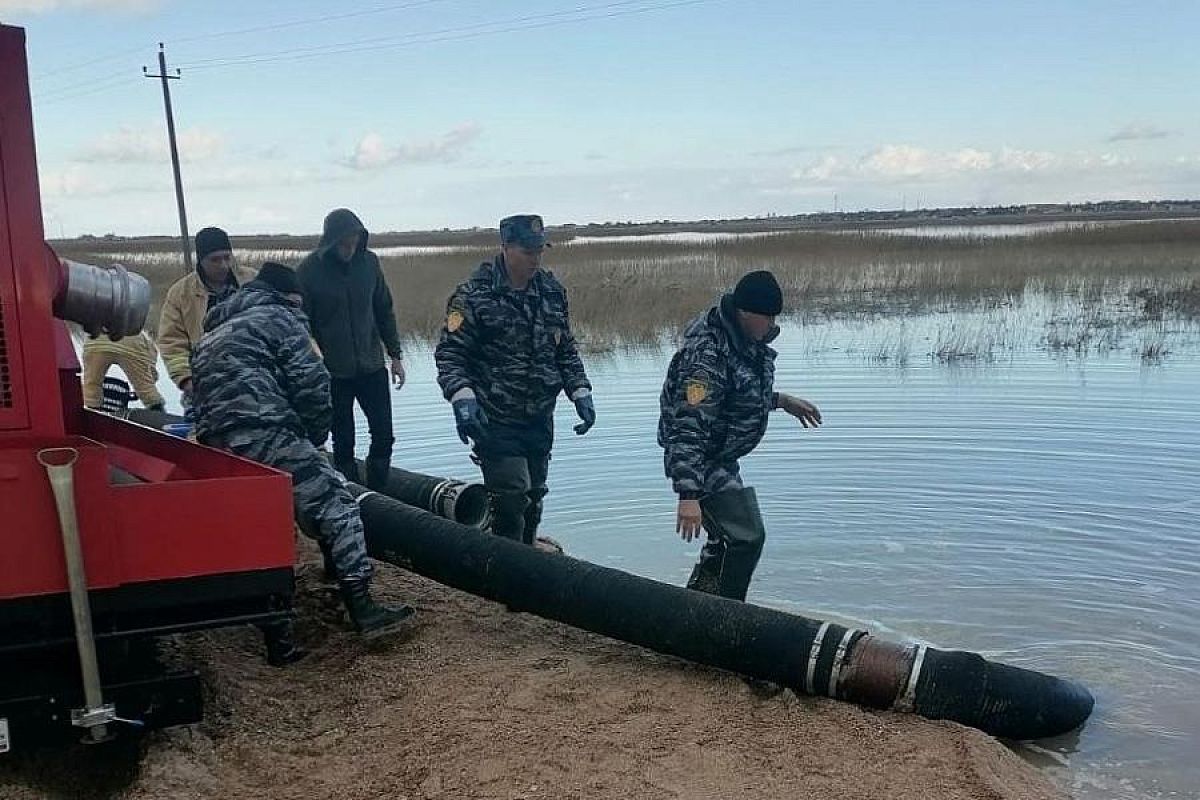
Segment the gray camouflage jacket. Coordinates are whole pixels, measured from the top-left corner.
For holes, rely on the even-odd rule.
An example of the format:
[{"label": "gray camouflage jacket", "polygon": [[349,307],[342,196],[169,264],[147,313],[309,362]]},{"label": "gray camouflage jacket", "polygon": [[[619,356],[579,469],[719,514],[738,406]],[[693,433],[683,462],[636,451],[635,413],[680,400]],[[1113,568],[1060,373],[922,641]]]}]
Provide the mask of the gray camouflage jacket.
[{"label": "gray camouflage jacket", "polygon": [[228,431],[285,428],[319,445],[328,437],[332,414],[329,373],[313,348],[305,315],[274,290],[256,280],[213,308],[205,318],[203,334],[192,356],[193,398],[197,437],[201,439]]},{"label": "gray camouflage jacket", "polygon": [[517,425],[551,415],[560,390],[569,396],[581,388],[591,388],[569,324],[566,290],[549,271],[538,269],[524,293],[511,288],[501,254],[491,262],[482,263],[469,280],[459,285],[448,301],[446,318],[435,353],[439,384],[447,400],[463,388],[473,389],[490,422]]},{"label": "gray camouflage jacket", "polygon": [[726,295],[719,304],[687,325],[681,345],[670,364],[660,398],[659,443],[664,449],[665,473],[682,499],[696,499],[727,484],[724,476],[737,476],[737,460],[754,450],[766,431],[769,413],[775,408],[774,374],[776,351],[765,342],[755,342],[745,337],[737,323],[731,295]]}]

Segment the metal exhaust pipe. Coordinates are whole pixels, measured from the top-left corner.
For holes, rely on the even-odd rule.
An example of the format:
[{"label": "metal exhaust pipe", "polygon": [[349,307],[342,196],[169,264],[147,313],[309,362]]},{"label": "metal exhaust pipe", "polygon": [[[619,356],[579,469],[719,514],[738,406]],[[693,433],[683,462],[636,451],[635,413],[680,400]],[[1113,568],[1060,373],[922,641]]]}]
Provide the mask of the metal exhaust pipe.
[{"label": "metal exhaust pipe", "polygon": [[80,541],[74,494],[74,466],[79,456],[78,450],[70,447],[40,449],[36,455],[38,462],[45,468],[52,488],[61,529],[77,647],[84,690],[85,708],[71,710],[72,725],[86,729],[84,743],[100,743],[110,739],[109,724],[117,719],[114,704],[104,704],[92,626],[86,574]]},{"label": "metal exhaust pipe", "polygon": [[520,610],[667,654],[786,686],[795,691],[955,721],[1007,739],[1036,739],[1062,734],[1081,726],[1095,703],[1087,689],[1072,681],[989,661],[975,653],[939,650],[922,644],[906,645],[879,639],[864,631],[677,587],[495,537],[443,519],[352,483],[350,487],[360,506],[369,554],[437,581]]}]

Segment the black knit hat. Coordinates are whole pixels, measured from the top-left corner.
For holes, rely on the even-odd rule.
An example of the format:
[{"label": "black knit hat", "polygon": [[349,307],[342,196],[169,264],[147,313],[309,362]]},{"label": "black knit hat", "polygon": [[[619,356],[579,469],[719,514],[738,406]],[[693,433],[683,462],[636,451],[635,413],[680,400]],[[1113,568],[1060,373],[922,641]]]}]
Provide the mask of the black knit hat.
[{"label": "black knit hat", "polygon": [[742,277],[736,285],[733,296],[733,303],[736,308],[749,312],[772,316],[780,314],[783,308],[782,290],[771,271],[761,270],[749,273]]},{"label": "black knit hat", "polygon": [[197,263],[211,253],[219,251],[232,251],[232,246],[228,235],[224,230],[214,227],[207,227],[197,232],[195,239],[195,246]]},{"label": "black knit hat", "polygon": [[255,279],[256,280],[283,294],[302,294],[302,290],[295,270],[285,265],[275,262],[264,262]]}]

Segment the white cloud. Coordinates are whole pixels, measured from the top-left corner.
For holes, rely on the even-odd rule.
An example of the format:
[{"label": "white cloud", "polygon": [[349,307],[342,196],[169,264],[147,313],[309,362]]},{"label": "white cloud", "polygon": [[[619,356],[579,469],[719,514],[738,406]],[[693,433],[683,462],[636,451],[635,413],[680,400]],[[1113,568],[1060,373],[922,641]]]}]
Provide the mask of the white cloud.
[{"label": "white cloud", "polygon": [[460,125],[432,139],[403,142],[397,145],[390,145],[380,134],[373,132],[367,134],[359,141],[350,157],[345,161],[346,165],[357,170],[372,170],[396,164],[447,163],[457,160],[481,136],[482,128],[478,123],[471,122]]},{"label": "white cloud", "polygon": [[[166,163],[169,159],[169,149],[165,130],[142,127],[124,126],[117,131],[104,134],[81,150],[75,160],[87,163],[135,164],[140,163]],[[220,155],[224,149],[224,137],[220,133],[199,129],[190,129],[178,133],[177,141],[181,162],[196,162],[210,160]]]},{"label": "white cloud", "polygon": [[1170,136],[1172,132],[1154,125],[1145,123],[1130,123],[1108,137],[1107,141],[1112,142],[1161,139]]},{"label": "white cloud", "polygon": [[[906,144],[886,144],[854,160],[827,155],[791,173],[795,181],[822,183],[874,181],[879,182],[915,182],[937,180],[963,175],[1014,172],[1020,173],[1041,172],[1060,166],[1063,158],[1054,153],[1005,147],[995,152],[969,148],[945,151],[938,151]],[[1106,163],[1102,155],[1096,163]]]},{"label": "white cloud", "polygon": [[145,12],[161,6],[159,0],[0,0],[0,13],[44,13],[63,10],[86,10],[106,12]]}]

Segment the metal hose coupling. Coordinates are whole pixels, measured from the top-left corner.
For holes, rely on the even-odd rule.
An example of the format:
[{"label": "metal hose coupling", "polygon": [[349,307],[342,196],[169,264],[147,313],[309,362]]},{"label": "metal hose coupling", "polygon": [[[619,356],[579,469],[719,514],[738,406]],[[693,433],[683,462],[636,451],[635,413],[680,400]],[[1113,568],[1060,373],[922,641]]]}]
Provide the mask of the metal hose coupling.
[{"label": "metal hose coupling", "polygon": [[143,329],[150,308],[151,292],[149,282],[140,275],[130,272],[120,265],[104,268],[69,260],[63,259],[59,262],[59,288],[54,301],[54,313],[58,318],[78,323],[90,334],[106,334],[114,339],[137,334]]}]

